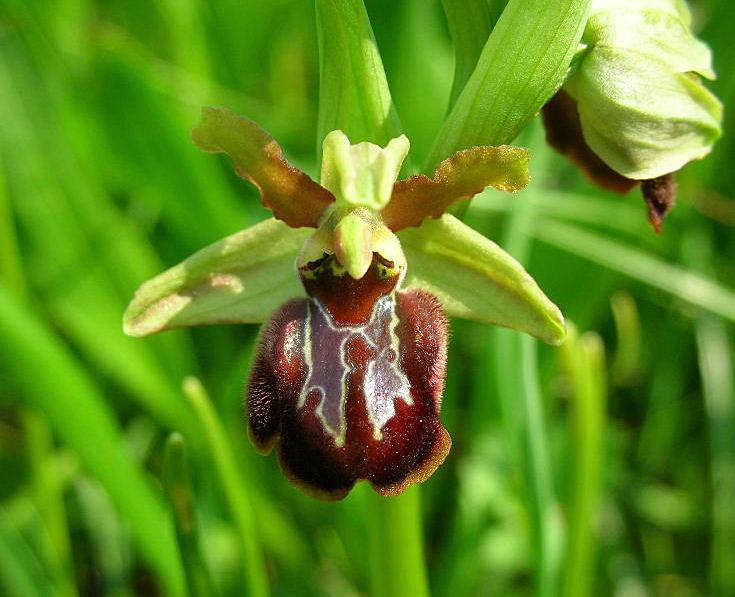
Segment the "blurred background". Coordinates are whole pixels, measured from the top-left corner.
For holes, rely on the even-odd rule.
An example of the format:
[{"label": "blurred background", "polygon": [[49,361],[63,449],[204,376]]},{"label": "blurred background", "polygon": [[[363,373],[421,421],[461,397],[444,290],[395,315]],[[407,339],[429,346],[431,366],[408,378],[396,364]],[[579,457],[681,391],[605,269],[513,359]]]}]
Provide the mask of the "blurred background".
[{"label": "blurred background", "polygon": [[[280,142],[290,159],[315,177],[318,64],[313,2],[301,0],[1,0],[0,5],[0,595],[175,595],[180,562],[200,561],[216,595],[241,595],[255,566],[274,595],[383,595],[371,564],[371,491],[359,485],[345,501],[330,505],[306,498],[283,478],[274,457],[257,456],[247,438],[241,400],[258,326],[211,327],[130,340],[121,333],[121,316],[137,285],[211,242],[267,217],[254,188],[236,178],[226,158],[199,153],[187,138],[203,104],[225,105],[258,122]],[[474,200],[466,221],[518,257],[578,330],[561,349],[535,345],[517,333],[454,321],[442,418],[454,440],[451,456],[419,492],[429,587],[434,595],[533,595],[540,575],[552,579],[551,595],[735,595],[735,387],[733,381],[733,322],[735,318],[735,155],[732,106],[735,93],[735,8],[729,0],[691,2],[696,31],[712,47],[718,79],[710,85],[725,104],[725,133],[711,156],[681,172],[679,200],[659,237],[651,231],[638,190],[625,197],[601,193],[547,146],[537,121],[518,140],[533,150],[532,186],[512,198],[488,191]],[[396,106],[418,162],[422,161],[445,114],[453,75],[452,49],[440,3],[421,0],[366,0]],[[201,558],[180,553],[174,538],[167,488],[166,441],[172,430],[185,437]]]}]

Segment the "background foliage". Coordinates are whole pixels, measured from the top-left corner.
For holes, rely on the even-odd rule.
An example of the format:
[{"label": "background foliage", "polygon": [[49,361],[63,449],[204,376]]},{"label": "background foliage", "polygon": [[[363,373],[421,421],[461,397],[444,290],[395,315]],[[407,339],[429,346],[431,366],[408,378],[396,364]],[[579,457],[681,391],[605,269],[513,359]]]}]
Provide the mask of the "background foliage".
[{"label": "background foliage", "polygon": [[[714,51],[718,79],[712,86],[726,105],[725,133],[711,157],[683,170],[679,203],[658,238],[650,231],[637,193],[623,198],[599,192],[546,146],[536,120],[518,141],[534,150],[532,187],[511,198],[488,191],[473,202],[466,220],[520,259],[580,332],[559,350],[540,346],[509,331],[454,322],[442,419],[455,440],[450,457],[429,482],[391,508],[360,486],[341,504],[323,504],[304,497],[284,480],[273,458],[260,458],[248,444],[241,407],[242,389],[258,328],[252,326],[195,329],[136,341],[121,335],[121,313],[138,284],[208,243],[266,217],[253,189],[236,178],[225,160],[199,153],[187,139],[202,104],[226,105],[258,122],[279,140],[294,163],[315,174],[319,66],[313,4],[302,1],[1,0],[0,5],[0,595],[182,594],[186,585],[196,594],[397,595],[390,578],[407,574],[417,595],[423,593],[423,572],[400,564],[415,561],[403,536],[401,508],[421,507],[429,589],[436,595],[510,594],[735,595],[735,398],[732,347],[735,316],[735,180],[732,114],[735,8],[726,0],[694,2],[695,25]],[[444,119],[453,83],[452,48],[441,4],[419,0],[366,1],[397,112],[412,143],[413,160],[423,164]],[[494,19],[503,2],[491,2]]]}]

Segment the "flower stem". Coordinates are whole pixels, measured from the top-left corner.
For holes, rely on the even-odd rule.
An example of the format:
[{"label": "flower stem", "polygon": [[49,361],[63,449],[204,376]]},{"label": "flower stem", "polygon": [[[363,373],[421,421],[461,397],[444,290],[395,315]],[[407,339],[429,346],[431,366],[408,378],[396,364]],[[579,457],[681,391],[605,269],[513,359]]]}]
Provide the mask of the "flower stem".
[{"label": "flower stem", "polygon": [[243,570],[247,594],[252,597],[263,597],[269,594],[267,576],[258,540],[252,501],[247,492],[247,483],[236,461],[232,447],[205,389],[197,378],[189,377],[184,382],[183,390],[201,423],[212,458],[242,543],[243,557]]},{"label": "flower stem", "polygon": [[419,486],[412,486],[399,496],[387,498],[369,491],[366,496],[366,507],[369,524],[369,545],[371,576],[371,594],[383,597],[402,597],[406,596],[419,597],[428,596],[429,592],[423,550],[423,539],[421,519],[420,490]]},{"label": "flower stem", "polygon": [[563,368],[569,378],[571,389],[571,425],[570,436],[575,447],[572,457],[573,477],[571,504],[569,510],[569,532],[562,590],[562,594],[568,597],[591,595],[595,593],[595,566],[597,542],[597,519],[602,490],[602,475],[604,458],[605,418],[605,394],[606,390],[604,348],[600,337],[594,333],[587,333],[578,338],[575,330],[571,329],[568,338],[559,350]]},{"label": "flower stem", "polygon": [[196,496],[190,479],[185,440],[179,433],[174,433],[169,436],[166,446],[164,465],[164,487],[173,511],[177,540],[187,581],[187,586],[190,597],[210,597],[216,594],[208,567],[200,548],[195,502]]}]

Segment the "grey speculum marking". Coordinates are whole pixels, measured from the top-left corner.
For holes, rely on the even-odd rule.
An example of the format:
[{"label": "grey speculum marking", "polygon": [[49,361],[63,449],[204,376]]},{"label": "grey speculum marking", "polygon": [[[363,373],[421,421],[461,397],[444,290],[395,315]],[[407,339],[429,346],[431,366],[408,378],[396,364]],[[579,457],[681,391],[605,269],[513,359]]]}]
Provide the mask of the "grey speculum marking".
[{"label": "grey speculum marking", "polygon": [[352,369],[347,353],[347,345],[350,338],[360,336],[374,348],[376,355],[367,362],[363,385],[366,410],[372,424],[376,441],[382,438],[381,428],[395,415],[395,400],[402,399],[408,404],[412,403],[408,379],[400,367],[399,341],[395,331],[398,320],[395,314],[395,300],[392,294],[377,299],[368,323],[358,326],[338,326],[318,301],[314,300],[309,304],[309,314],[305,323],[305,359],[309,372],[300,396],[299,406],[303,407],[309,394],[315,391],[321,396],[315,411],[327,432],[331,435],[338,446],[344,445],[346,431],[345,408],[349,375]]}]

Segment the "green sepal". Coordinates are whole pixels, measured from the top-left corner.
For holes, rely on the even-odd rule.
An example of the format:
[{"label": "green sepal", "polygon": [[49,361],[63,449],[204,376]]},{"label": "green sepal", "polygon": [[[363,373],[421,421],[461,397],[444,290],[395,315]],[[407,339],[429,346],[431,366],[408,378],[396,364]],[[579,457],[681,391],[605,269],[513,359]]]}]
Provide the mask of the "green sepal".
[{"label": "green sepal", "polygon": [[638,0],[633,7],[628,0],[594,0],[591,13],[582,41],[590,47],[603,47],[633,50],[636,54],[648,56],[664,63],[672,70],[680,73],[695,72],[709,79],[714,79],[711,51],[706,44],[696,39],[690,30],[691,18],[686,3],[669,0]]},{"label": "green sepal", "polygon": [[398,234],[409,265],[403,287],[422,288],[437,296],[450,316],[507,327],[528,333],[552,344],[558,344],[564,339],[566,332],[563,317],[557,306],[548,299],[533,279],[516,260],[497,245],[448,213],[436,220],[427,220],[418,228],[409,228]]},{"label": "green sepal", "polygon": [[138,337],[169,329],[187,326],[230,323],[261,323],[267,320],[276,308],[290,298],[304,296],[295,268],[296,258],[304,241],[314,231],[309,229],[293,229],[276,219],[270,219],[229,236],[197,252],[179,264],[146,282],[139,288],[124,315],[123,328],[126,334]]}]

